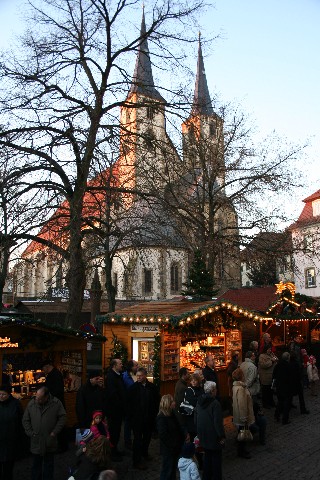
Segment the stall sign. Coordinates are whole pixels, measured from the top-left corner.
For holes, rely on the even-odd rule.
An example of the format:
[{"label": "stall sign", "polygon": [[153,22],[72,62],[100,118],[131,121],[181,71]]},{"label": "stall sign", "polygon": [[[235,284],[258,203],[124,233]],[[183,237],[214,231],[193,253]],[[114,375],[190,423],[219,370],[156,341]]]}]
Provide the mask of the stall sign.
[{"label": "stall sign", "polygon": [[7,337],[0,337],[0,348],[17,348],[19,346],[18,343],[11,343],[11,338]]},{"label": "stall sign", "polygon": [[139,332],[144,333],[148,332],[153,333],[158,333],[159,331],[159,326],[157,325],[140,325],[135,324],[131,325],[131,332]]}]

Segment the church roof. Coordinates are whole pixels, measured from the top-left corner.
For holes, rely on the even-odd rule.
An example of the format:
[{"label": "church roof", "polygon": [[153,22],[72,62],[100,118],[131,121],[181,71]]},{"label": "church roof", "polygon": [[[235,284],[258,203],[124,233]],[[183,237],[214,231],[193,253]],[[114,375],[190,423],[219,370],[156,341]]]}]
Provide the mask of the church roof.
[{"label": "church roof", "polygon": [[173,248],[188,248],[182,237],[176,224],[170,213],[166,212],[163,206],[156,201],[147,201],[139,200],[132,206],[132,210],[124,221],[125,223],[125,230],[129,231],[132,226],[132,233],[127,235],[121,243],[120,248],[133,247],[137,248],[142,247],[157,247],[161,246]]},{"label": "church roof", "polygon": [[152,67],[150,57],[146,32],[145,16],[143,11],[141,26],[140,36],[142,40],[138,48],[138,50],[134,72],[130,89],[129,93],[139,93],[148,97],[165,102],[165,101],[158,91],[155,89],[152,71]]},{"label": "church roof", "polygon": [[199,41],[197,71],[195,88],[192,109],[192,115],[214,115],[214,113],[210,97],[205,71],[203,58],[201,44],[199,39]]}]

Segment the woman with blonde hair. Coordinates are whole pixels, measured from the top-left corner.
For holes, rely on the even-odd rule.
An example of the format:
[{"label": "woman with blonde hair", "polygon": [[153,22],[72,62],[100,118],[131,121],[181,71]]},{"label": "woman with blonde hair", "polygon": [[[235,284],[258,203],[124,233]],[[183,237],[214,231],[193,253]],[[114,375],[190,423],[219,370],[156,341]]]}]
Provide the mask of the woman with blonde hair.
[{"label": "woman with blonde hair", "polygon": [[175,404],[173,397],[168,394],[162,396],[160,403],[159,412],[156,420],[160,443],[160,453],[162,457],[162,464],[160,476],[160,480],[175,480],[177,467],[179,456],[184,440],[187,436],[176,417],[174,412]]}]

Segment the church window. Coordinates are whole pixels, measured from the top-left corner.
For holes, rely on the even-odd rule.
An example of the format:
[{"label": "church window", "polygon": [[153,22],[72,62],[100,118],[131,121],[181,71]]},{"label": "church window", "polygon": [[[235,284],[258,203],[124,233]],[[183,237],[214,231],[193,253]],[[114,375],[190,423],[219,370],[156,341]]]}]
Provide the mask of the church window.
[{"label": "church window", "polygon": [[307,268],[305,271],[305,278],[306,288],[311,288],[316,287],[316,279],[315,268],[311,267],[313,268]]},{"label": "church window", "polygon": [[147,106],[147,118],[150,120],[152,120],[154,116],[154,108],[150,106]]},{"label": "church window", "polygon": [[179,268],[178,264],[175,263],[171,265],[170,277],[171,293],[178,293],[180,289],[180,282],[179,284],[180,277],[179,272]]},{"label": "church window", "polygon": [[152,292],[152,270],[150,269],[144,269],[144,294],[151,294]]},{"label": "church window", "polygon": [[209,131],[211,136],[216,136],[216,129],[215,124],[214,122],[210,122],[209,127]]}]

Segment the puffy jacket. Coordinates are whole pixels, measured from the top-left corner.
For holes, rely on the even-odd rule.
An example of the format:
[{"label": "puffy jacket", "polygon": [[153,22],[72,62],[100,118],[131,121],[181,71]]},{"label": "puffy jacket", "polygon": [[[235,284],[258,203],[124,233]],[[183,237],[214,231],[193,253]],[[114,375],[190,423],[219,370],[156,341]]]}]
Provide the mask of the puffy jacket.
[{"label": "puffy jacket", "polygon": [[[50,395],[48,401],[45,405],[41,406],[37,403],[35,398],[31,399],[27,406],[23,416],[22,423],[26,433],[30,438],[30,451],[34,454],[43,455],[46,453],[55,452],[57,448],[57,435],[64,427],[66,420],[66,412],[60,400]],[[54,436],[49,435],[54,432]]]},{"label": "puffy jacket", "polygon": [[311,382],[318,381],[319,379],[318,371],[317,367],[309,363],[307,367],[307,372],[309,381]]},{"label": "puffy jacket", "polygon": [[233,424],[240,426],[244,426],[246,422],[249,425],[254,424],[255,420],[253,409],[253,405],[251,396],[246,384],[240,381],[234,381],[233,388]]},{"label": "puffy jacket", "polygon": [[180,480],[201,480],[197,465],[196,464],[193,460],[193,459],[181,457],[178,462],[178,466],[180,475]]}]

